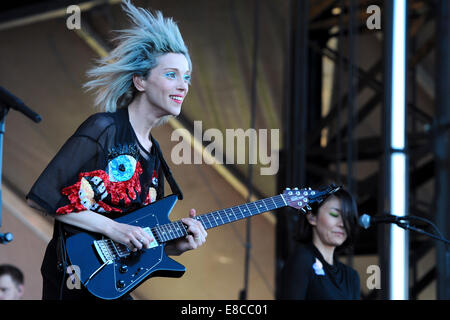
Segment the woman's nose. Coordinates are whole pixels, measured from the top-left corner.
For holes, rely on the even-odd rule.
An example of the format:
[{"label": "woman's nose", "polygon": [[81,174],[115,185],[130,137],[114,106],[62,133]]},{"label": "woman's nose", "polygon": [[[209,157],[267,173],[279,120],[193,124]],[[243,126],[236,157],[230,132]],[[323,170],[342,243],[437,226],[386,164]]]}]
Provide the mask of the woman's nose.
[{"label": "woman's nose", "polygon": [[188,90],[188,85],[187,81],[186,81],[183,79],[181,79],[178,83],[177,89],[182,91],[187,92]]}]

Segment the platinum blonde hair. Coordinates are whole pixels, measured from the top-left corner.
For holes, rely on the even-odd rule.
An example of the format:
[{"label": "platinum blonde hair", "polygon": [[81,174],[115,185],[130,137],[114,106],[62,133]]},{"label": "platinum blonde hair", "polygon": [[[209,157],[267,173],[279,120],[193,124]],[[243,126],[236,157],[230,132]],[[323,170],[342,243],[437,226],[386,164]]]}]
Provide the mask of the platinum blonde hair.
[{"label": "platinum blonde hair", "polygon": [[184,55],[188,61],[189,69],[192,70],[192,63],[186,46],[177,25],[172,18],[165,18],[159,10],[154,14],[143,8],[137,8],[131,4],[129,0],[124,0],[122,6],[132,23],[132,28],[123,30],[118,30],[119,36],[114,39],[119,41],[118,46],[107,56],[97,61],[98,65],[88,71],[87,76],[93,79],[83,85],[89,91],[94,90],[96,94],[95,105],[106,112],[115,112],[118,108],[125,107],[132,101],[137,91],[133,83],[133,74],[146,78],[150,72],[157,64],[157,58],[167,53],[179,53]]}]

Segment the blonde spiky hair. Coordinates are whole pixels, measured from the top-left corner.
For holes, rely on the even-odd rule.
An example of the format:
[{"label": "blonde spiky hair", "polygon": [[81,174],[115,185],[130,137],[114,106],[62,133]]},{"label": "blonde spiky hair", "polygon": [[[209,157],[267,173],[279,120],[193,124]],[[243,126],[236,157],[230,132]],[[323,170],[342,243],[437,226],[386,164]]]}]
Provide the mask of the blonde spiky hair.
[{"label": "blonde spiky hair", "polygon": [[120,44],[105,57],[97,61],[99,65],[86,72],[88,76],[94,79],[87,82],[84,86],[88,90],[96,90],[95,105],[104,111],[113,112],[119,108],[127,106],[132,100],[136,92],[132,79],[135,74],[146,78],[151,70],[157,65],[157,57],[167,53],[179,53],[184,55],[188,62],[190,71],[192,68],[192,63],[186,46],[177,25],[172,18],[164,18],[160,11],[156,11],[155,15],[145,9],[137,8],[131,4],[129,0],[123,0],[122,7],[134,25],[129,29],[116,31],[120,34],[116,39]]}]

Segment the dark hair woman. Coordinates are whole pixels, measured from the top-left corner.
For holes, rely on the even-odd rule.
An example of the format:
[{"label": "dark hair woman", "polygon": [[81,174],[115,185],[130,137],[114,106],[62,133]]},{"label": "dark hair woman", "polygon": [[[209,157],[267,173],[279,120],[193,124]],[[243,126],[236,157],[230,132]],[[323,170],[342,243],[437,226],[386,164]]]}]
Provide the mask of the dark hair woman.
[{"label": "dark hair woman", "polygon": [[299,228],[299,243],[286,263],[283,276],[284,286],[283,299],[314,300],[327,300],[336,299],[340,300],[355,299],[360,299],[360,281],[358,273],[352,268],[338,261],[335,256],[336,247],[342,248],[351,246],[356,236],[358,216],[356,202],[350,193],[341,188],[319,204],[312,205],[312,210],[302,218]]}]

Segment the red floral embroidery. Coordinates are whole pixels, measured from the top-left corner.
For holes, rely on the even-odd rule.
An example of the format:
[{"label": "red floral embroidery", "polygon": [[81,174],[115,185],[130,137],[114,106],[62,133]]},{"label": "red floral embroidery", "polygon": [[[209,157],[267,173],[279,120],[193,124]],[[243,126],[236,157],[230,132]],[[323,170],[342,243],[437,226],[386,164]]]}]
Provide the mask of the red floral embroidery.
[{"label": "red floral embroidery", "polygon": [[[139,177],[143,171],[139,162],[136,162],[136,168],[134,174],[129,180],[121,182],[111,182],[107,173],[102,170],[98,170],[90,172],[80,173],[78,181],[73,185],[63,188],[61,193],[69,198],[70,204],[57,209],[56,214],[60,215],[87,210],[87,209],[81,202],[80,196],[79,194],[81,186],[81,182],[84,177],[97,177],[101,178],[105,187],[106,191],[111,197],[111,203],[114,205],[118,205],[122,199],[125,205],[126,206],[130,205],[132,200],[135,200],[141,191],[141,187]],[[121,209],[111,206],[100,200],[95,203],[107,212],[122,212]]]},{"label": "red floral embroidery", "polygon": [[[110,183],[108,175],[104,171],[100,170],[84,173],[79,173],[79,180],[74,185],[64,188],[61,193],[64,195],[66,195],[71,203],[63,207],[57,209],[56,213],[59,215],[67,214],[73,212],[78,212],[82,211],[87,210],[82,204],[80,200],[79,193],[81,185],[81,181],[83,177],[94,177],[96,176],[101,178],[107,190]],[[107,212],[121,212],[121,210],[117,208],[112,207],[108,205],[102,201],[98,201],[97,204]]]},{"label": "red floral embroidery", "polygon": [[137,198],[136,192],[139,193],[141,192],[141,187],[139,179],[140,173],[141,175],[143,171],[139,162],[136,162],[136,167],[135,171],[133,175],[129,180],[122,182],[110,182],[110,186],[111,202],[116,205],[119,204],[120,200],[124,200],[125,205],[129,205],[131,203],[131,199],[134,200]]}]

